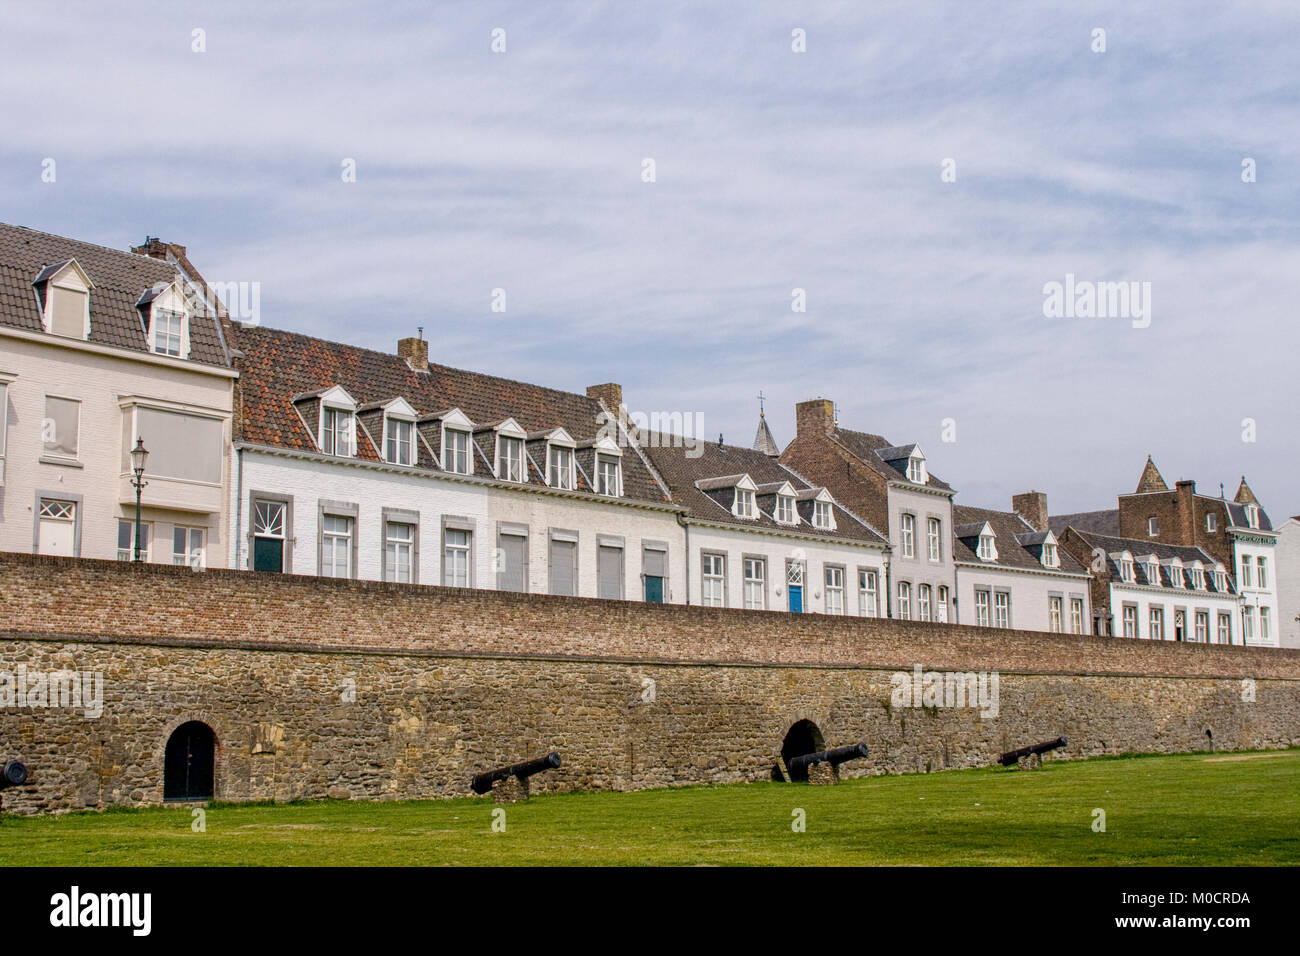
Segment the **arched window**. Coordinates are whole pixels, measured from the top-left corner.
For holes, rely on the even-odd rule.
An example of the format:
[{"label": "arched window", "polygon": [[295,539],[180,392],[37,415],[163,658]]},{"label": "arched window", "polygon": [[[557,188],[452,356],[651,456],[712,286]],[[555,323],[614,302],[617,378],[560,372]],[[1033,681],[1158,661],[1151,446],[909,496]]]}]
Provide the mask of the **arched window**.
[{"label": "arched window", "polygon": [[167,742],[164,759],[164,800],[175,801],[208,800],[214,796],[215,735],[210,727],[200,721],[190,721],[177,728]]}]

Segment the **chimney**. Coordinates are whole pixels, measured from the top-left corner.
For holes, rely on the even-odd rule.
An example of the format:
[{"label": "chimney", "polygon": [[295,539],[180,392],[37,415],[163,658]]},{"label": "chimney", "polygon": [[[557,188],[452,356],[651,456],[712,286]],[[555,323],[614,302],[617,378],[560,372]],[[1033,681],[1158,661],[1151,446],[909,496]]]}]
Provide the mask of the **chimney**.
[{"label": "chimney", "polygon": [[832,433],[835,427],[834,414],[834,404],[829,400],[820,398],[796,404],[796,431],[798,436],[811,436],[819,433],[828,435]]},{"label": "chimney", "polygon": [[399,339],[397,354],[407,360],[412,369],[425,372],[429,371],[428,343],[422,338],[422,328],[418,336]]},{"label": "chimney", "polygon": [[1037,531],[1045,531],[1049,529],[1047,498],[1045,493],[1034,491],[1013,495],[1012,500],[1013,510],[1023,518]]},{"label": "chimney", "polygon": [[619,408],[623,405],[622,386],[615,383],[606,383],[587,387],[586,394],[588,398],[602,401],[611,413],[617,415]]},{"label": "chimney", "polygon": [[143,245],[131,247],[130,251],[135,254],[143,255],[163,260],[167,260],[169,251],[174,253],[178,259],[186,258],[186,247],[171,243],[167,243],[156,237],[147,237]]},{"label": "chimney", "polygon": [[1175,485],[1177,517],[1177,524],[1180,544],[1194,547],[1197,529],[1195,517],[1195,482],[1191,480],[1178,480]]}]

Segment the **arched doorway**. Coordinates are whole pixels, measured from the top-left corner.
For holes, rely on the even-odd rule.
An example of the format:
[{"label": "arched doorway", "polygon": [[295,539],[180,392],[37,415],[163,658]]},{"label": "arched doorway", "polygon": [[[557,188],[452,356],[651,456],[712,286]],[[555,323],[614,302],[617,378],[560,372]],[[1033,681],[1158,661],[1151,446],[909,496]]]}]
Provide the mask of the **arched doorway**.
[{"label": "arched doorway", "polygon": [[167,742],[164,758],[164,801],[178,801],[207,800],[214,796],[215,734],[209,726],[199,721],[190,721],[177,728]]},{"label": "arched doorway", "polygon": [[789,761],[799,756],[820,751],[825,749],[824,739],[817,725],[809,720],[803,719],[796,722],[788,731],[782,744],[781,755],[789,771],[790,779],[796,782],[805,782],[808,778],[807,769],[789,769]]}]

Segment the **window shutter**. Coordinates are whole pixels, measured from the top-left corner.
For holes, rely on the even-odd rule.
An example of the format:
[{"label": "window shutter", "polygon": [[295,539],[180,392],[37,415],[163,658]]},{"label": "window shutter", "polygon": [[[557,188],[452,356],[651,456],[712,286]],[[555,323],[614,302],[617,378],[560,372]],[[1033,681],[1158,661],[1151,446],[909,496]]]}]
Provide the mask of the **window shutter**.
[{"label": "window shutter", "polygon": [[550,589],[550,593],[558,595],[575,595],[576,542],[552,539],[550,543]]},{"label": "window shutter", "polygon": [[499,547],[501,551],[501,566],[498,589],[508,591],[525,591],[525,573],[527,538],[522,536],[502,534],[499,538]]},{"label": "window shutter", "polygon": [[644,573],[649,576],[666,577],[666,551],[648,549],[644,551],[643,565]]},{"label": "window shutter", "polygon": [[600,545],[598,549],[598,596],[607,599],[622,599],[622,549]]}]

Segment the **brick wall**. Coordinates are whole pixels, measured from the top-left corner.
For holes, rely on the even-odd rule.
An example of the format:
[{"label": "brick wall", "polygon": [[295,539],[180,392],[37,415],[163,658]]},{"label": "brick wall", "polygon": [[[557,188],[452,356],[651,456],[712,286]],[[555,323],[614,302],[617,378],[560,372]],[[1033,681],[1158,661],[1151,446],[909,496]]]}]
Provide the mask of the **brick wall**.
[{"label": "brick wall", "polygon": [[[0,709],[0,759],[22,759],[32,771],[29,785],[0,794],[6,811],[33,812],[161,801],[163,748],[171,731],[187,720],[203,720],[217,733],[217,798],[233,800],[338,796],[381,799],[466,795],[471,773],[557,748],[564,754],[564,768],[537,780],[539,789],[629,788],[765,778],[789,727],[800,718],[815,721],[829,746],[866,739],[873,755],[850,773],[914,771],[986,764],[1003,750],[1064,734],[1072,741],[1064,755],[1300,745],[1300,651],[1140,642],[892,621],[722,610],[209,571],[0,554],[0,671],[98,671],[105,676],[105,705],[97,720],[68,708]],[[891,674],[918,664],[933,670],[1000,671],[1000,712],[989,718],[970,708],[899,709],[890,704]],[[1244,678],[1253,680],[1254,700],[1242,693]]]}]

